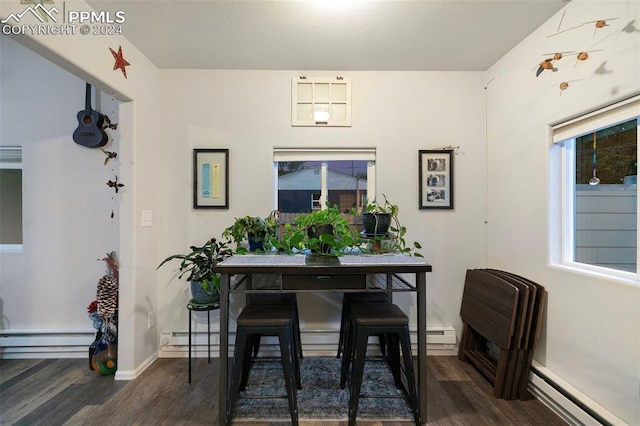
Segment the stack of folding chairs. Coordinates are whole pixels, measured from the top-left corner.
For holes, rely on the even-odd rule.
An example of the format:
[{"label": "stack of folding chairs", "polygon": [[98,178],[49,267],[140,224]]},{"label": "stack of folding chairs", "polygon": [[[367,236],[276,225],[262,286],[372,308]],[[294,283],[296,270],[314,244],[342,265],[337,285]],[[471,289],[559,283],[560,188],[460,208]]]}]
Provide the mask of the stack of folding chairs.
[{"label": "stack of folding chairs", "polygon": [[493,386],[494,397],[510,400],[517,399],[525,400],[531,398],[527,388],[535,344],[539,336],[541,320],[546,299],[546,291],[541,285],[520,276],[508,272],[490,269],[471,269],[467,271],[461,307],[461,316],[463,323],[463,330],[459,349],[458,358],[473,365]]}]

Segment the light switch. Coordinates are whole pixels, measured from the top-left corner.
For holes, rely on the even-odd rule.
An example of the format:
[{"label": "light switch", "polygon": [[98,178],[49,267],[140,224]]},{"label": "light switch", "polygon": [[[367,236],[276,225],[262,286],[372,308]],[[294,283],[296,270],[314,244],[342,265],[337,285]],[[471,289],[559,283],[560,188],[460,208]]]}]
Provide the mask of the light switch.
[{"label": "light switch", "polygon": [[151,227],[152,225],[152,211],[150,210],[142,210],[141,225],[143,227]]}]

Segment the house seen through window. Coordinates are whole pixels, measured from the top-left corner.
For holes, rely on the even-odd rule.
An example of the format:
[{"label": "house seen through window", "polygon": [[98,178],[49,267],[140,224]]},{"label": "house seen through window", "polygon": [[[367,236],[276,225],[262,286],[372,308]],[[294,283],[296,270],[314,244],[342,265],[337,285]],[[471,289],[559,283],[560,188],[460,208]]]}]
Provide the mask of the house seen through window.
[{"label": "house seen through window", "polygon": [[279,211],[281,224],[289,222],[298,215],[325,208],[327,203],[332,206],[337,205],[340,211],[347,215],[351,209],[361,206],[373,190],[373,182],[375,166],[375,149],[337,150],[288,150],[275,150],[274,157],[274,166],[277,174],[274,207]]},{"label": "house seen through window", "polygon": [[323,186],[321,170],[324,162],[309,161],[305,162],[279,163],[278,188],[278,210],[282,213],[303,213],[323,208],[322,188],[326,185],[327,191],[326,198],[331,205],[338,205],[341,212],[347,213],[350,209],[362,204],[367,195],[367,161],[335,161],[325,162],[326,172],[325,182]]}]

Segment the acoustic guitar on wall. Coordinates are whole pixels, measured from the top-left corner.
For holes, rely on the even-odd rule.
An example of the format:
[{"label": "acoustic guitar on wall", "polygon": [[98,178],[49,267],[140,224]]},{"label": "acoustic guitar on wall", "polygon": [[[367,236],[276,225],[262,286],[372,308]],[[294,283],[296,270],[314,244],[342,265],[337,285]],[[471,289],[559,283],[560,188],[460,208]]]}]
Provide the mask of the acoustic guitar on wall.
[{"label": "acoustic guitar on wall", "polygon": [[91,85],[86,82],[85,109],[77,113],[78,126],[73,134],[73,139],[78,144],[90,148],[98,148],[104,146],[108,141],[108,136],[103,128],[104,116],[91,108]]}]

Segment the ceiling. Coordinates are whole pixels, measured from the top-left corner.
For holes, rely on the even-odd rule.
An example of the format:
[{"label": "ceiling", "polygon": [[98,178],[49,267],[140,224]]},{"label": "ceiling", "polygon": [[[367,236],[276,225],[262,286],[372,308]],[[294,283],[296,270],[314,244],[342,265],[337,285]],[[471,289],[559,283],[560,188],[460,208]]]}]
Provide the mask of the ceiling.
[{"label": "ceiling", "polygon": [[96,11],[125,11],[123,35],[159,68],[206,69],[298,70],[377,70],[484,71],[567,4],[566,0],[211,0],[159,0],[86,0]]}]

